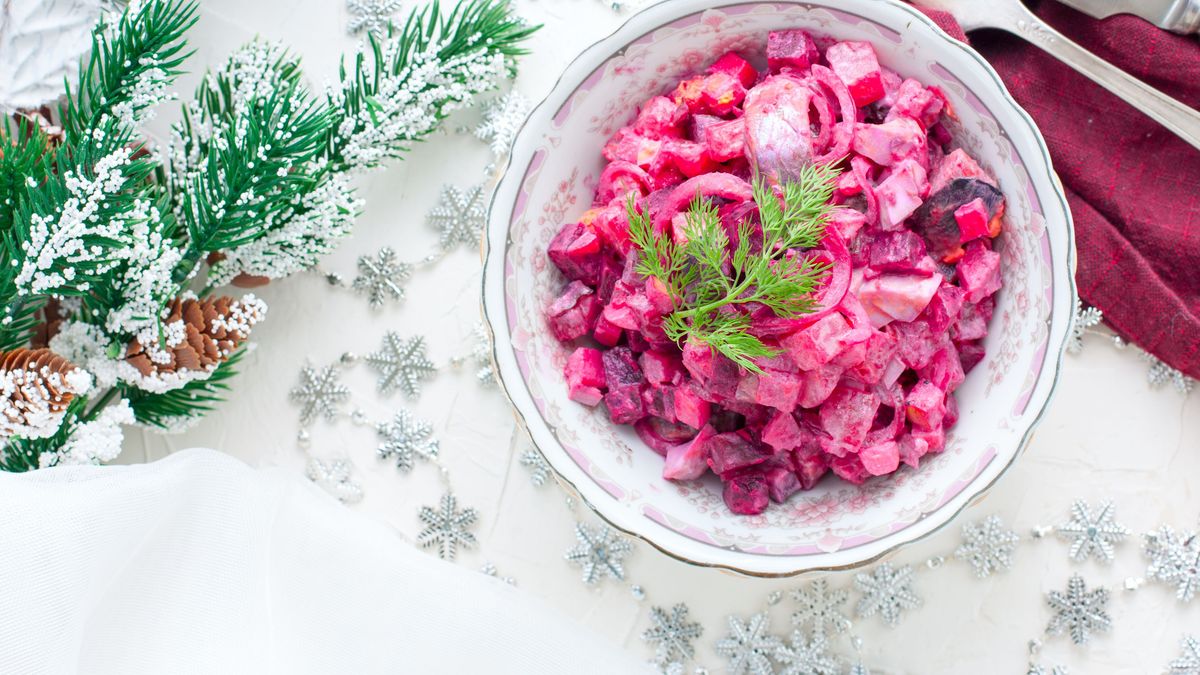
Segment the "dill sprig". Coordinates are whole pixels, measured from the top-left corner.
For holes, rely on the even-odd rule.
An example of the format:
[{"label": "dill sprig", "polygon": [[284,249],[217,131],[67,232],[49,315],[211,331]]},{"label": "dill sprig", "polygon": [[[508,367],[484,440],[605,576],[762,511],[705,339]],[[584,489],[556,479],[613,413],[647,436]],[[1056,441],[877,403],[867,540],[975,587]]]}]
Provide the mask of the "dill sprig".
[{"label": "dill sprig", "polygon": [[814,294],[830,266],[802,253],[820,243],[830,213],[836,208],[830,203],[837,171],[830,165],[814,165],[803,168],[777,191],[762,179],[754,180],[753,192],[762,231],[762,245],[754,246],[755,225],[749,218],[737,224],[738,242],[731,252],[730,240],[713,202],[696,196],[685,215],[685,242],[676,242],[669,233],[657,233],[648,214],[639,210],[632,196],[627,204],[631,239],[639,251],[638,273],[661,282],[677,305],[663,320],[664,331],[675,342],[691,340],[703,343],[749,371],[762,372],[755,359],[777,353],[750,332],[751,319],[747,312],[753,306],[766,307],[780,318],[794,318],[814,310]]}]

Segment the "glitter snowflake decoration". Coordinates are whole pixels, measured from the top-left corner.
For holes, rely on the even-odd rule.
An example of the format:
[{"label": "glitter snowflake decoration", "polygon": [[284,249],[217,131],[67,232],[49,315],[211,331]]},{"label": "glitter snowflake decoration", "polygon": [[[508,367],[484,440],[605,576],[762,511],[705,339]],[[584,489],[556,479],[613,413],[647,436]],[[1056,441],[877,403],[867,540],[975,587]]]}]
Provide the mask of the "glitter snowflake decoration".
[{"label": "glitter snowflake decoration", "polygon": [[978,578],[985,578],[996,572],[1009,569],[1012,564],[1012,555],[1019,540],[1018,536],[1012,531],[1004,527],[1002,520],[997,515],[992,515],[980,522],[967,525],[963,527],[963,543],[955,550],[955,557],[968,562]]},{"label": "glitter snowflake decoration", "polygon": [[1085,501],[1076,500],[1071,507],[1071,519],[1068,523],[1055,527],[1060,537],[1073,540],[1069,552],[1070,557],[1074,560],[1080,561],[1092,556],[1107,563],[1113,561],[1115,556],[1114,544],[1127,536],[1129,531],[1114,520],[1114,508],[1111,502],[1102,503],[1098,512],[1093,515]]},{"label": "glitter snowflake decoration", "polygon": [[898,625],[902,612],[920,606],[921,600],[912,590],[913,569],[906,565],[895,569],[890,563],[886,562],[881,564],[870,573],[860,573],[856,575],[855,584],[862,595],[856,607],[856,614],[861,617],[869,617],[878,613],[886,624],[892,627]]},{"label": "glitter snowflake decoration", "polygon": [[771,659],[783,644],[777,637],[769,634],[769,619],[766,611],[754,615],[744,623],[735,616],[728,616],[730,633],[715,645],[715,651],[729,660],[728,672],[732,675],[774,675],[774,669],[771,663]]},{"label": "glitter snowflake decoration", "polygon": [[1141,357],[1150,363],[1147,376],[1150,386],[1156,388],[1168,383],[1181,394],[1188,395],[1195,386],[1195,380],[1185,375],[1177,369],[1173,368],[1147,352],[1142,352]]},{"label": "glitter snowflake decoration", "polygon": [[1200,539],[1195,531],[1177,534],[1170,526],[1162,526],[1159,530],[1145,534],[1144,553],[1151,561],[1148,567],[1147,576],[1153,579],[1176,587],[1176,596],[1180,601],[1190,602],[1200,588]]},{"label": "glitter snowflake decoration", "polygon": [[432,437],[432,427],[426,422],[417,418],[407,410],[401,410],[393,416],[392,420],[377,425],[376,430],[382,440],[377,450],[378,457],[385,459],[393,458],[399,470],[406,472],[412,469],[418,457],[427,460],[436,459],[439,448],[438,441]]},{"label": "glitter snowflake decoration", "polygon": [[539,487],[545,484],[551,473],[551,469],[547,461],[541,453],[535,449],[531,448],[524,451],[520,458],[520,464],[526,467],[530,473],[530,480],[535,486]]},{"label": "glitter snowflake decoration", "polygon": [[483,186],[474,186],[464,191],[454,186],[448,185],[443,188],[440,204],[430,211],[427,217],[427,222],[439,231],[441,248],[448,251],[460,245],[478,248],[486,217]]},{"label": "glitter snowflake decoration", "polygon": [[565,558],[568,562],[580,565],[582,569],[582,579],[585,584],[592,585],[606,577],[611,577],[618,580],[624,580],[624,568],[622,559],[632,550],[632,546],[628,540],[616,534],[611,528],[604,526],[593,529],[578,522],[574,532],[579,543],[565,554]]},{"label": "glitter snowflake decoration", "polygon": [[401,0],[347,0],[347,8],[351,16],[347,29],[347,33],[352,35],[364,31],[377,36],[385,34],[394,14],[401,6]]},{"label": "glitter snowflake decoration", "polygon": [[1067,668],[1060,666],[1055,666],[1048,670],[1042,665],[1031,664],[1026,674],[1027,675],[1069,675]]},{"label": "glitter snowflake decoration", "polygon": [[826,578],[813,581],[802,588],[791,591],[791,596],[798,606],[792,617],[793,627],[802,628],[808,625],[814,632],[827,635],[832,631],[840,633],[847,629],[850,622],[840,608],[848,599],[848,591],[841,589],[830,590]]},{"label": "glitter snowflake decoration", "polygon": [[442,497],[439,508],[435,509],[427,506],[421,508],[419,518],[425,527],[418,535],[417,541],[424,548],[437,547],[439,558],[454,561],[459,547],[472,548],[476,543],[476,538],[468,529],[474,524],[478,516],[476,510],[472,508],[458,510],[456,498],[451,494],[447,494]]},{"label": "glitter snowflake decoration", "polygon": [[860,663],[855,663],[857,664],[852,665],[847,672],[847,675],[870,675],[870,673],[866,666]]},{"label": "glitter snowflake decoration", "polygon": [[395,252],[390,247],[383,247],[375,257],[361,256],[357,263],[359,273],[351,285],[354,290],[367,296],[369,306],[373,309],[381,308],[388,300],[400,301],[404,299],[403,283],[411,277],[412,269],[409,264],[399,261]]},{"label": "glitter snowflake decoration", "polygon": [[471,357],[477,368],[475,375],[477,382],[486,387],[494,386],[497,381],[494,363],[492,357],[492,342],[488,331],[481,322],[475,325],[472,330],[472,340]]},{"label": "glitter snowflake decoration", "polygon": [[1168,665],[1170,675],[1200,675],[1200,640],[1186,634],[1182,639],[1182,654]]},{"label": "glitter snowflake decoration", "polygon": [[703,633],[701,624],[688,621],[689,609],[684,603],[674,605],[669,614],[664,608],[652,607],[650,613],[652,625],[642,633],[642,640],[655,645],[655,663],[663,667],[670,663],[686,661],[694,657],[695,652],[693,643]]},{"label": "glitter snowflake decoration", "polygon": [[308,424],[323,416],[327,420],[331,421],[335,419],[342,402],[349,398],[350,391],[338,381],[338,372],[332,367],[328,366],[318,369],[306,365],[301,372],[301,383],[289,393],[289,398],[301,407],[301,423]]},{"label": "glitter snowflake decoration", "polygon": [[335,458],[328,460],[324,460],[314,457],[310,457],[306,466],[306,476],[323,489],[344,503],[356,503],[363,498],[363,489],[360,483],[352,478],[353,465],[347,458]]},{"label": "glitter snowflake decoration", "polygon": [[1076,296],[1075,306],[1070,335],[1068,339],[1067,350],[1072,353],[1080,353],[1083,348],[1083,338],[1087,331],[1101,323],[1103,316],[1102,311],[1095,307],[1084,307],[1081,300]]},{"label": "glitter snowflake decoration", "polygon": [[436,367],[426,354],[424,337],[418,336],[403,340],[398,334],[389,331],[385,334],[382,349],[366,356],[366,362],[380,373],[377,385],[380,392],[386,395],[398,387],[410,398],[419,397],[421,381],[430,379],[436,372]]},{"label": "glitter snowflake decoration", "polygon": [[508,152],[517,133],[529,114],[531,106],[529,100],[519,93],[512,91],[483,104],[482,113],[482,121],[474,130],[475,136],[481,140],[489,143],[492,153],[499,157],[504,155]]},{"label": "glitter snowflake decoration", "polygon": [[1073,642],[1078,645],[1086,644],[1093,632],[1105,631],[1111,627],[1111,620],[1105,610],[1109,599],[1108,589],[1099,588],[1088,591],[1082,577],[1074,575],[1069,579],[1066,593],[1051,590],[1047,595],[1047,602],[1055,613],[1046,629],[1047,634],[1058,634],[1068,632]]},{"label": "glitter snowflake decoration", "polygon": [[780,645],[776,650],[774,656],[782,667],[778,675],[838,675],[837,664],[829,654],[827,642],[824,633],[814,632],[810,638],[802,631],[794,629],[788,645]]}]

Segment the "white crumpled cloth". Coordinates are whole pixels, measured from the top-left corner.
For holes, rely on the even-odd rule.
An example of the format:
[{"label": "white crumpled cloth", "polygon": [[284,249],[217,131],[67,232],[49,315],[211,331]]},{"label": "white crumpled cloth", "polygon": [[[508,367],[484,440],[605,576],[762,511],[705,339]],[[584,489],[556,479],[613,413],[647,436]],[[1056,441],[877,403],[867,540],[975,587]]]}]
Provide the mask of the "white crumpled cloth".
[{"label": "white crumpled cloth", "polygon": [[187,450],[147,465],[55,468],[22,475],[0,474],[0,674],[328,673],[649,673],[644,664],[521,591],[467,567],[444,562],[402,542],[390,528],[345,508],[302,478],[252,468],[212,450]]}]

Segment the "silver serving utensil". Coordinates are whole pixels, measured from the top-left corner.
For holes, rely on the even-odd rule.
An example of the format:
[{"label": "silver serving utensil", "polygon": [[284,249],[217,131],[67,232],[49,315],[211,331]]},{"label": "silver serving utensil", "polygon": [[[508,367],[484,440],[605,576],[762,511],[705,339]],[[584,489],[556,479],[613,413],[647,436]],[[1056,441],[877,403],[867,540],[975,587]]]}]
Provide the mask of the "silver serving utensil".
[{"label": "silver serving utensil", "polygon": [[[1052,55],[1130,104],[1186,141],[1194,147],[1200,150],[1200,112],[1163,93],[1098,57],[1067,38],[1044,22],[1030,11],[1018,0],[923,0],[924,5],[951,13],[966,32],[980,28],[997,28],[1019,36]],[[1118,1],[1090,0],[1097,4],[1114,4]],[[1144,0],[1128,0],[1139,3]]]},{"label": "silver serving utensil", "polygon": [[1118,14],[1130,14],[1138,16],[1164,29],[1184,34],[1200,32],[1200,0],[1060,0],[1065,4],[1096,18],[1101,19]]}]

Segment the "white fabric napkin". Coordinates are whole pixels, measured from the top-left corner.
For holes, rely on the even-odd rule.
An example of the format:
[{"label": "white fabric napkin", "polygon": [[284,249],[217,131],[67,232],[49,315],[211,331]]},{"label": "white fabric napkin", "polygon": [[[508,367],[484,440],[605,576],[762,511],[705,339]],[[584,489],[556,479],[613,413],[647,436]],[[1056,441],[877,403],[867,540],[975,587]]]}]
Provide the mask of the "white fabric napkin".
[{"label": "white fabric napkin", "polygon": [[643,663],[517,589],[468,568],[443,562],[402,542],[389,528],[343,507],[303,478],[256,470],[213,450],[188,450],[147,465],[55,468],[22,475],[0,474],[0,673],[164,674],[169,673],[523,673],[650,673]]}]

